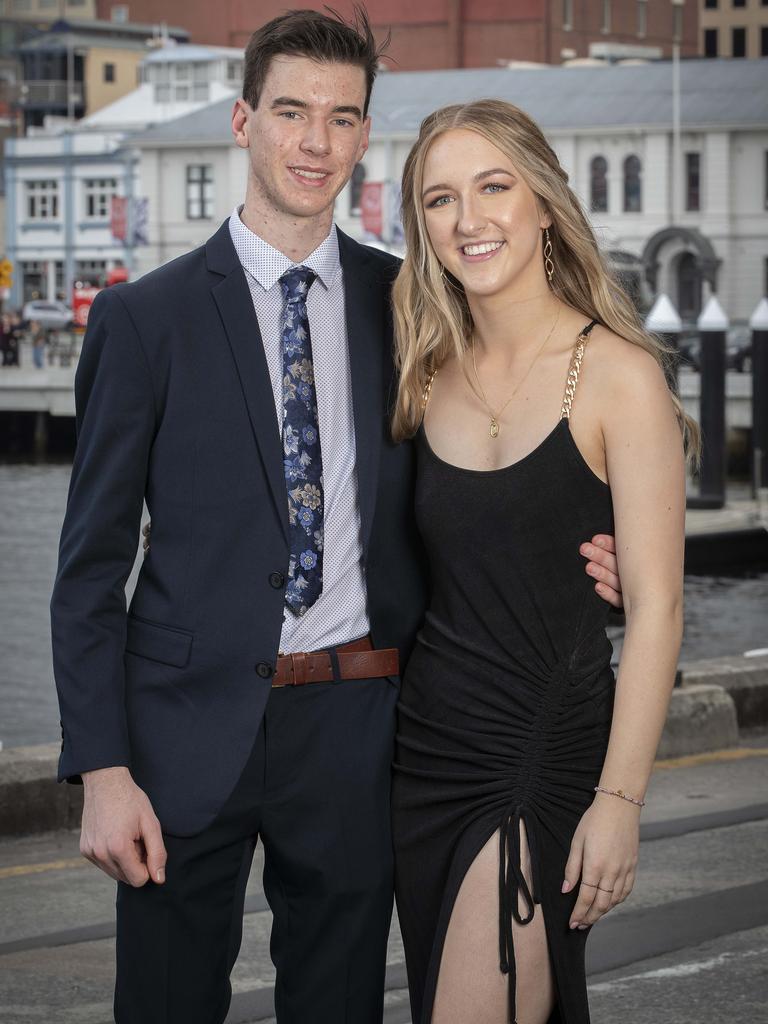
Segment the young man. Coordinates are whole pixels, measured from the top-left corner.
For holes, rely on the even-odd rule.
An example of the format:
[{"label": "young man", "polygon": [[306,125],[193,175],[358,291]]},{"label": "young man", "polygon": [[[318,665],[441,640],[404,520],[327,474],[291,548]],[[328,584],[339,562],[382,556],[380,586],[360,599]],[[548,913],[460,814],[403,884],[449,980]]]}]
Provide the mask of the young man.
[{"label": "young man", "polygon": [[[226,1017],[230,996],[228,977],[239,947],[245,885],[257,836],[265,846],[264,890],[274,915],[271,950],[277,970],[275,1000],[279,1024],[368,1024],[382,1017],[386,943],[392,906],[392,859],[389,828],[389,773],[399,672],[424,610],[425,586],[421,550],[412,518],[413,449],[390,442],[388,420],[394,377],[388,292],[398,261],[357,244],[332,226],[333,203],[369,144],[368,105],[379,54],[365,17],[354,26],[304,10],[279,17],[255,33],[247,49],[243,95],[235,104],[232,126],[236,144],[250,153],[246,199],[205,246],[131,284],[104,291],[94,303],[77,375],[78,443],[52,606],[55,668],[64,725],[60,776],[86,783],[81,851],[118,882],[116,1021],[120,1024],[216,1024]],[[123,589],[134,558],[143,499],[152,515],[152,542],[127,616]]]}]

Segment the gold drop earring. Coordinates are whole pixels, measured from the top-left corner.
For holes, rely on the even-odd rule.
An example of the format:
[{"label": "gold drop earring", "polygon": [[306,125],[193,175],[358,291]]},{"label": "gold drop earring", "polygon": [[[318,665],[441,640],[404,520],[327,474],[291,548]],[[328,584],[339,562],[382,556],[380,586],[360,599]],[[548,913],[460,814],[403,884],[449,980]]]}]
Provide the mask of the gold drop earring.
[{"label": "gold drop earring", "polygon": [[555,268],[552,258],[553,249],[549,231],[549,229],[545,227],[545,243],[543,252],[545,269],[550,287],[552,284]]}]

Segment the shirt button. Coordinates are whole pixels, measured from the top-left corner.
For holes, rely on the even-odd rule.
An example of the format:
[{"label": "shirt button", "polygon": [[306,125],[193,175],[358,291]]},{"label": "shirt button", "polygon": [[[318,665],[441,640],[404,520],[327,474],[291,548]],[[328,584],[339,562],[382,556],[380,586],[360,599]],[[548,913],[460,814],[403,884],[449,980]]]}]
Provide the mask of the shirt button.
[{"label": "shirt button", "polygon": [[281,589],[285,583],[285,579],[284,575],[280,572],[272,572],[269,576],[269,582],[272,587],[276,589]]},{"label": "shirt button", "polygon": [[264,679],[269,678],[273,675],[273,667],[269,663],[261,662],[256,665],[256,671],[259,676]]}]

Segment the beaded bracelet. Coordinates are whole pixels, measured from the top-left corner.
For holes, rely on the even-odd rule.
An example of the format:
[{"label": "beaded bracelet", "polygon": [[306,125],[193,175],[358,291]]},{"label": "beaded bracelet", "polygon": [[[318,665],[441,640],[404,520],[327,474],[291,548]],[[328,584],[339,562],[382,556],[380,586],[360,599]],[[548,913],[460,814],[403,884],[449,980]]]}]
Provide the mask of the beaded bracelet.
[{"label": "beaded bracelet", "polygon": [[595,792],[600,792],[609,795],[614,795],[630,802],[640,807],[645,806],[645,801],[640,799],[635,798],[624,793],[622,789],[614,790],[604,788],[600,786],[595,786],[594,788]]}]

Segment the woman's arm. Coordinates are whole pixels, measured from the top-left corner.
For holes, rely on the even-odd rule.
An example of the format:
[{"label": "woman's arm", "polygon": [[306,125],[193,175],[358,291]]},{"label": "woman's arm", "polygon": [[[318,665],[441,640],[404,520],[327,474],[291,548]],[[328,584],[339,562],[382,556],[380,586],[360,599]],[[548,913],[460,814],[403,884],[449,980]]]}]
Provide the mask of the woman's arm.
[{"label": "woman's arm", "polygon": [[[607,468],[614,506],[618,566],[622,581],[626,630],[618,674],[610,740],[599,785],[643,800],[667,712],[682,636],[682,592],[685,508],[685,468],[681,433],[663,373],[649,353],[614,338],[608,368],[600,368],[603,381],[601,416]],[[565,892],[582,882],[570,927],[586,927],[630,894],[634,880],[639,839],[639,807],[619,796],[598,793],[576,830],[566,871]]]}]

